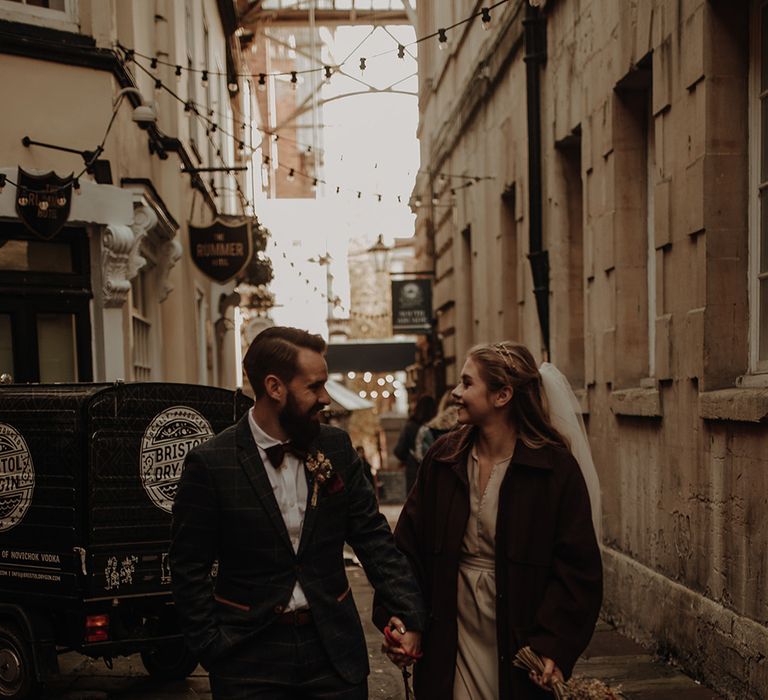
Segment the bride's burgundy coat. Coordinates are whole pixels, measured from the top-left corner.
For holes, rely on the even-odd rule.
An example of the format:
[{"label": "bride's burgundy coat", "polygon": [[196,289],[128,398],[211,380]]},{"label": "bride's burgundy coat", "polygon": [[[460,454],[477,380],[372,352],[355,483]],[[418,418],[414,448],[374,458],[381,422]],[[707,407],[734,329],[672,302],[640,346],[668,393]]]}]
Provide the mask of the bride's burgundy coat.
[{"label": "bride's burgundy coat", "polygon": [[[500,489],[496,536],[497,630],[500,677],[500,698],[529,699],[554,697],[533,685],[525,672],[511,667],[518,648],[529,645],[537,652],[554,660],[567,678],[592,636],[602,600],[602,566],[591,517],[589,497],[579,466],[568,451],[554,447],[530,448],[518,440],[511,462]],[[441,437],[426,455],[415,486],[408,498],[395,531],[397,546],[407,555],[418,577],[430,613],[422,644],[424,655],[414,668],[415,695],[421,700],[445,700],[452,697],[457,641],[457,580],[461,545],[469,515],[469,496],[466,465],[473,438],[472,428],[463,428]],[[375,609],[374,619],[385,624],[388,618],[385,609]]]}]

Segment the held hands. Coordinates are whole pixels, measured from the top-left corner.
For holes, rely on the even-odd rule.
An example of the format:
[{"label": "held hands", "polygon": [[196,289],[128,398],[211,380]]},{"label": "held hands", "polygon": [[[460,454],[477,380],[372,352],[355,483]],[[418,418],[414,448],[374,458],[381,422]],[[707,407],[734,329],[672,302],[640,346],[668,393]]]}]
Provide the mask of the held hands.
[{"label": "held hands", "polygon": [[553,685],[556,683],[564,683],[564,676],[553,660],[542,656],[541,659],[544,663],[544,667],[541,673],[537,673],[534,671],[529,671],[529,677],[531,681],[546,691],[553,692]]},{"label": "held hands", "polygon": [[407,631],[403,622],[399,618],[392,616],[384,630],[384,641],[382,645],[382,650],[395,665],[402,669],[412,664],[421,657],[420,645],[421,641],[421,632]]}]

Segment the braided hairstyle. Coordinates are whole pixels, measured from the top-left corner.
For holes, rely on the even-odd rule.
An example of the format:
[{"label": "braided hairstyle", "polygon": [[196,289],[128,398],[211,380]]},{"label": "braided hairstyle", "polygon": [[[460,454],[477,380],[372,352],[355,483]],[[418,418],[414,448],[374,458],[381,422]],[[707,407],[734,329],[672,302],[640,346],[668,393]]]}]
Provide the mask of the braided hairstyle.
[{"label": "braided hairstyle", "polygon": [[490,391],[498,391],[507,385],[513,389],[513,396],[509,404],[510,417],[516,425],[520,439],[530,448],[539,448],[549,445],[569,449],[568,441],[552,425],[540,374],[533,357],[526,346],[509,341],[497,343],[477,345],[470,349],[468,355],[476,364],[480,374]]}]

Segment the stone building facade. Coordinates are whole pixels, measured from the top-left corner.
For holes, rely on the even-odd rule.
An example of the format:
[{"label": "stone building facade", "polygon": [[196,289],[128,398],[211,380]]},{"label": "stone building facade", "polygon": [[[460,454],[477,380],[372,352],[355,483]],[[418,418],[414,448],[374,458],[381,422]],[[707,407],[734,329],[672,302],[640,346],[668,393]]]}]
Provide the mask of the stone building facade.
[{"label": "stone building facade", "polygon": [[[202,274],[191,261],[187,225],[208,226],[218,214],[254,214],[243,200],[253,203],[260,173],[182,172],[189,169],[250,165],[251,132],[240,125],[250,121],[251,86],[241,78],[236,8],[233,0],[106,2],[95,0],[48,0],[37,2],[0,0],[0,79],[5,95],[0,171],[9,181],[0,195],[0,370],[18,381],[174,381],[234,387],[239,380],[234,281],[218,284]],[[94,170],[82,173],[66,227],[49,241],[40,240],[23,227],[15,211],[17,168],[36,173],[54,171],[61,176],[81,172],[86,158],[76,151],[95,149],[111,124]],[[153,107],[156,123],[135,123],[135,108]],[[21,143],[24,135],[37,142],[70,148],[75,152]]]},{"label": "stone building facade", "polygon": [[490,11],[490,22],[482,22],[479,2],[420,0],[417,35],[426,36],[477,12],[475,20],[447,32],[446,46],[440,51],[437,38],[419,44],[421,169],[412,201],[418,205],[417,238],[422,265],[435,265],[434,308],[445,366],[421,371],[442,373],[453,383],[465,352],[475,342],[518,339],[565,370],[580,398],[602,484],[606,615],[637,637],[678,658],[690,670],[732,698],[768,697],[768,428],[768,219],[762,186],[768,177],[768,9],[764,1],[684,0],[551,0],[534,8],[525,0],[512,0]]}]

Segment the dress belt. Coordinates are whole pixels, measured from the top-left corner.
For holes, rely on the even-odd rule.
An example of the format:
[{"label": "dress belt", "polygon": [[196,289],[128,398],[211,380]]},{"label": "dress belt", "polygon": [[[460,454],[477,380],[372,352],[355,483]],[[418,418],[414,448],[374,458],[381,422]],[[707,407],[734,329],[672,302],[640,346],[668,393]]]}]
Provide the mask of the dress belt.
[{"label": "dress belt", "polygon": [[491,558],[461,552],[459,566],[484,571],[495,572],[495,560]]},{"label": "dress belt", "polygon": [[304,626],[312,623],[312,613],[310,609],[304,608],[283,613],[277,616],[275,620],[277,624],[283,625],[300,626]]}]

